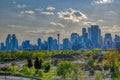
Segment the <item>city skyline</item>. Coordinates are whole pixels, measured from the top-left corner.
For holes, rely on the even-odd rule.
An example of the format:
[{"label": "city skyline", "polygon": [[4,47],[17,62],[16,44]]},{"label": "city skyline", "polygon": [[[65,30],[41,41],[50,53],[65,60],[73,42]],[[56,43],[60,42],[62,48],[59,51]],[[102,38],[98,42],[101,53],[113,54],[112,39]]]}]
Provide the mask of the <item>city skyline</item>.
[{"label": "city skyline", "polygon": [[0,0],[0,79],[7,80],[7,79],[12,80],[41,80],[99,80],[120,80],[120,0]]},{"label": "city skyline", "polygon": [[[99,28],[101,27],[98,25],[91,25],[90,27],[86,28],[85,27],[81,29],[81,33],[80,34],[76,32],[69,33],[70,36],[66,36],[65,35],[63,39],[62,37],[63,37],[60,33],[57,34],[57,33],[53,35],[55,35],[56,36],[52,36],[52,35],[45,38],[47,39],[45,39],[41,37],[36,37],[35,41],[34,42],[33,44],[31,41],[31,39],[22,39],[24,40],[20,41],[18,35],[14,34],[16,33],[12,33],[6,34],[8,35],[3,37],[5,37],[4,41],[0,41],[1,44],[3,42],[4,44],[6,40],[9,35],[11,36],[15,35],[13,36],[17,36],[15,37],[19,40],[18,43],[20,45],[21,45],[23,41],[28,40],[30,40],[31,44],[35,45],[39,44],[37,43],[37,39],[41,39],[42,42],[47,41],[49,37],[51,37],[58,40],[58,35],[59,34],[59,44],[62,44],[64,39],[66,39],[66,38],[70,40],[71,40],[71,37],[69,37],[74,33],[80,36],[84,35],[83,34],[83,29],[87,29],[84,31],[87,33],[89,33],[89,28],[92,26],[99,26]],[[116,35],[120,36],[120,35],[116,34],[112,35],[112,33],[109,33],[107,32],[103,34],[101,33],[100,33],[102,38],[104,38],[106,34],[111,34],[111,35],[113,42]],[[102,30],[100,28],[101,31],[102,33]],[[94,37],[94,36],[93,35],[93,37]],[[20,42],[21,42],[21,43],[20,44]]]},{"label": "city skyline", "polygon": [[0,3],[0,42],[1,42],[5,41],[6,37],[9,33],[12,34],[16,34],[19,40],[20,45],[24,39],[25,40],[27,39],[31,41],[31,43],[35,44],[37,39],[39,37],[43,39],[43,40],[47,40],[48,37],[51,36],[55,38],[57,38],[56,34],[60,33],[62,36],[60,37],[62,41],[62,39],[67,37],[68,39],[70,35],[70,34],[74,32],[80,34],[82,34],[82,28],[87,28],[94,24],[96,24],[100,26],[102,36],[104,36],[105,33],[111,33],[113,38],[115,34],[120,35],[120,19],[119,21],[120,13],[119,7],[120,5],[120,0],[77,0],[75,1],[71,0],[67,1],[61,0],[62,1],[56,0],[11,0],[1,0]]},{"label": "city skyline", "polygon": [[[94,48],[99,48],[103,50],[114,48],[115,48],[119,49],[120,41],[120,37],[119,35],[115,35],[115,37],[112,37],[111,33],[105,33],[105,34],[103,37],[101,34],[101,28],[100,30],[99,25],[92,25],[88,28],[82,28],[82,35],[81,35],[77,33],[73,33],[69,35],[72,35],[68,38],[61,39],[60,37],[63,35],[59,34],[56,34],[57,38],[55,38],[51,36],[48,37],[47,40],[43,40],[42,38],[37,38],[36,40],[36,44],[32,44],[30,40],[26,39],[28,40],[23,40],[21,44],[19,44],[19,40],[15,34],[8,34],[6,38],[5,42],[0,43],[0,50],[4,51],[5,50],[50,50],[48,51],[55,50],[88,50]],[[62,42],[61,43],[58,41],[62,40]]]}]

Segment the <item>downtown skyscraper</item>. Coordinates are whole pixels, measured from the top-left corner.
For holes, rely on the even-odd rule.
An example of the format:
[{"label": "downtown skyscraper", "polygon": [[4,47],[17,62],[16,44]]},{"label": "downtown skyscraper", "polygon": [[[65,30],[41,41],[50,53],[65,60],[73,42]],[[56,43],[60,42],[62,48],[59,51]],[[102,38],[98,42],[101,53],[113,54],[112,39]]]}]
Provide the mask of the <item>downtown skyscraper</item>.
[{"label": "downtown skyscraper", "polygon": [[88,30],[89,38],[91,42],[91,48],[99,48],[100,47],[100,43],[101,31],[99,28],[99,25],[92,25]]},{"label": "downtown skyscraper", "polygon": [[12,35],[12,37],[9,33],[8,35],[5,42],[6,42],[6,50],[14,50],[18,49],[18,41],[15,34]]}]

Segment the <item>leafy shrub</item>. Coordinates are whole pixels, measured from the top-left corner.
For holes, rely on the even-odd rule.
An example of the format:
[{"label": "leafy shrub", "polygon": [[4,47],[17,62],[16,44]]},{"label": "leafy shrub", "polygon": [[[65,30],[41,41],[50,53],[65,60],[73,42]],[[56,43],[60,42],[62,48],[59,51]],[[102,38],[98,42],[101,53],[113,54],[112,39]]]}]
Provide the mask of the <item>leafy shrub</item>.
[{"label": "leafy shrub", "polygon": [[103,78],[102,74],[98,73],[96,73],[96,75],[95,80],[102,80]]},{"label": "leafy shrub", "polygon": [[27,67],[28,65],[26,61],[23,65],[23,67]]},{"label": "leafy shrub", "polygon": [[38,73],[38,76],[43,77],[43,73],[44,73],[42,69],[40,69]]},{"label": "leafy shrub", "polygon": [[19,71],[25,75],[33,76],[32,75],[34,74],[35,70],[33,67],[29,68],[24,66],[25,67],[21,67],[23,68]]},{"label": "leafy shrub", "polygon": [[9,68],[11,73],[14,74],[17,72],[18,68],[17,66],[10,66]]},{"label": "leafy shrub", "polygon": [[71,74],[74,69],[74,64],[68,61],[62,61],[58,63],[57,66],[57,74],[58,76],[62,76],[64,78],[69,74]]},{"label": "leafy shrub", "polygon": [[51,61],[47,61],[43,63],[43,66],[44,72],[49,72],[51,65]]},{"label": "leafy shrub", "polygon": [[10,71],[11,70],[10,67],[2,67],[1,66],[0,71]]}]

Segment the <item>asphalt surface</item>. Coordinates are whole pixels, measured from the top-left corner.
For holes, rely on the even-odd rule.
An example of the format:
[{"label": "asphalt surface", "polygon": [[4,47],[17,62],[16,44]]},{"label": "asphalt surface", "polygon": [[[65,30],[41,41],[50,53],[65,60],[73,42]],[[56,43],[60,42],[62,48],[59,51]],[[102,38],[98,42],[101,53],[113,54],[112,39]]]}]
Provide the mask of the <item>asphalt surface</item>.
[{"label": "asphalt surface", "polygon": [[28,78],[22,77],[10,76],[1,76],[0,74],[0,80],[38,80],[36,79]]},{"label": "asphalt surface", "polygon": [[[0,67],[10,66],[12,63],[13,62],[6,62],[2,64],[0,62]],[[21,61],[15,61],[16,65],[21,66],[27,61],[25,60]]]}]

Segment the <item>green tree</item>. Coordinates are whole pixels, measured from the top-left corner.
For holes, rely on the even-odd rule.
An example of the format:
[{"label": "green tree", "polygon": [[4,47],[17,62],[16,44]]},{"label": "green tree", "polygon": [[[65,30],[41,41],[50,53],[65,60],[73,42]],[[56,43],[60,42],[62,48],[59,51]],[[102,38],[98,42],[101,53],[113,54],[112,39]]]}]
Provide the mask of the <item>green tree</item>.
[{"label": "green tree", "polygon": [[120,64],[120,55],[118,51],[114,49],[109,49],[111,50],[106,51],[104,55],[105,61],[107,62],[104,62],[104,65],[106,65],[106,63],[109,64],[111,74],[111,78],[113,78],[113,79],[117,77],[118,77],[118,67]]},{"label": "green tree", "polygon": [[33,65],[32,59],[30,58],[31,59],[27,59],[27,62],[28,68],[31,68]]},{"label": "green tree", "polygon": [[37,73],[40,71],[38,70],[42,68],[43,59],[41,57],[40,60],[37,56],[34,63],[35,70],[36,68],[36,73]]},{"label": "green tree", "polygon": [[58,63],[57,66],[57,74],[58,76],[62,76],[64,79],[71,74],[74,69],[74,64],[68,61],[62,61]]}]

